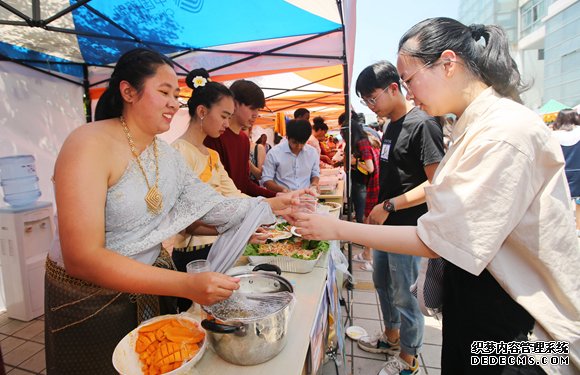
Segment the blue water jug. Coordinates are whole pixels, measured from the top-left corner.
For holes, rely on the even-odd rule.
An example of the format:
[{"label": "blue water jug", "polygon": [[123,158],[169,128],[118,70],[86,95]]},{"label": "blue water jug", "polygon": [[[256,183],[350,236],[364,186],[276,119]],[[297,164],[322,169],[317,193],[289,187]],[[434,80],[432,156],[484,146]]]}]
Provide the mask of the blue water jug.
[{"label": "blue water jug", "polygon": [[36,174],[35,161],[33,155],[18,155],[14,156],[4,157],[0,158],[0,184],[2,187],[4,195],[4,201],[12,206],[16,207],[27,206],[37,201],[41,194],[38,183],[38,178]]}]

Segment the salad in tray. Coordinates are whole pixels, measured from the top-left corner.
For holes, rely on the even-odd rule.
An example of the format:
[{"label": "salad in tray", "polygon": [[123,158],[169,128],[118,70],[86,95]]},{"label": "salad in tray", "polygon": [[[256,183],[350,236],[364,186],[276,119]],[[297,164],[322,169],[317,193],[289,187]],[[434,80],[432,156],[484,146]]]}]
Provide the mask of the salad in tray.
[{"label": "salad in tray", "polygon": [[273,242],[268,242],[264,244],[248,244],[244,251],[244,256],[285,256],[297,259],[308,260],[313,260],[317,259],[320,253],[329,250],[329,241],[306,240],[292,235],[289,239]]}]

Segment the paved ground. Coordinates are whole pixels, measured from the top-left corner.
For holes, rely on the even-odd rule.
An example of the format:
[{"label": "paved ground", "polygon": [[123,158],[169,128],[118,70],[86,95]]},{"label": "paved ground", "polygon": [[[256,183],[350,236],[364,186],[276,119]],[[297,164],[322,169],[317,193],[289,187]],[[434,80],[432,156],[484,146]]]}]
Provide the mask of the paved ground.
[{"label": "paved ground", "polygon": [[[345,300],[349,301],[350,313],[352,323],[346,322],[346,326],[353,325],[361,326],[370,333],[379,332],[384,329],[378,298],[372,283],[372,272],[358,270],[360,263],[353,263],[354,270],[353,274],[355,281],[353,290],[342,289]],[[421,374],[440,375],[441,335],[441,322],[434,318],[425,318],[424,346],[420,356]],[[368,353],[358,348],[357,343],[346,337],[346,366],[341,373],[351,375],[377,375],[386,359],[386,355]],[[337,373],[334,365],[327,363],[323,369],[323,375],[333,375]],[[362,251],[359,247],[353,245],[353,255]],[[343,308],[343,320],[346,319],[346,309]]]}]

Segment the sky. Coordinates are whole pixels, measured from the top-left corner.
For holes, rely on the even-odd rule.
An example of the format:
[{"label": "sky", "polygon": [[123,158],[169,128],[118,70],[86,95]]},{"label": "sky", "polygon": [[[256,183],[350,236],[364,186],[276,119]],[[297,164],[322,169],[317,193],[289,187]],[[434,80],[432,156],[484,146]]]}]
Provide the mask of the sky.
[{"label": "sky", "polygon": [[427,18],[443,16],[457,18],[460,0],[443,0],[439,1],[427,0],[357,0],[357,22],[355,52],[351,90],[351,102],[356,112],[372,113],[368,108],[362,105],[354,89],[356,79],[361,71],[367,66],[384,59],[396,64],[396,55],[399,39],[407,30],[417,23]]}]

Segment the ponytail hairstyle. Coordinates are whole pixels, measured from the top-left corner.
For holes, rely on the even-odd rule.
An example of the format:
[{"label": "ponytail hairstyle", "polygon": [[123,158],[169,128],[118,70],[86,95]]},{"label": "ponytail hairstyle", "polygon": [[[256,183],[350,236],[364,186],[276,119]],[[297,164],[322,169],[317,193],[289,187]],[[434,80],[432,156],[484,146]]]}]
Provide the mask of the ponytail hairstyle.
[{"label": "ponytail hairstyle", "polygon": [[172,68],[174,67],[173,62],[166,56],[155,51],[143,48],[137,48],[126,52],[121,56],[116,65],[110,78],[108,86],[99,99],[95,111],[95,120],[98,121],[121,116],[123,111],[124,103],[119,86],[122,81],[127,81],[136,90],[138,95],[142,94],[145,80],[155,75],[159,66],[166,64]]},{"label": "ponytail hairstyle", "polygon": [[185,81],[188,87],[192,89],[192,93],[187,103],[188,107],[188,111],[191,118],[197,117],[196,110],[199,105],[202,105],[209,109],[224,97],[229,97],[233,98],[233,94],[226,86],[221,83],[212,81],[206,69],[202,68],[191,70],[188,74]]},{"label": "ponytail hairstyle", "polygon": [[[400,54],[414,57],[425,63],[434,64],[444,50],[452,50],[463,59],[464,63],[468,70],[484,83],[494,88],[500,95],[521,103],[520,93],[528,88],[523,84],[516,64],[510,55],[507,35],[500,27],[493,25],[472,25],[468,27],[458,21],[448,18],[442,17],[427,19],[415,25],[404,34],[399,42],[398,50]],[[415,43],[406,43],[412,39]]]}]

